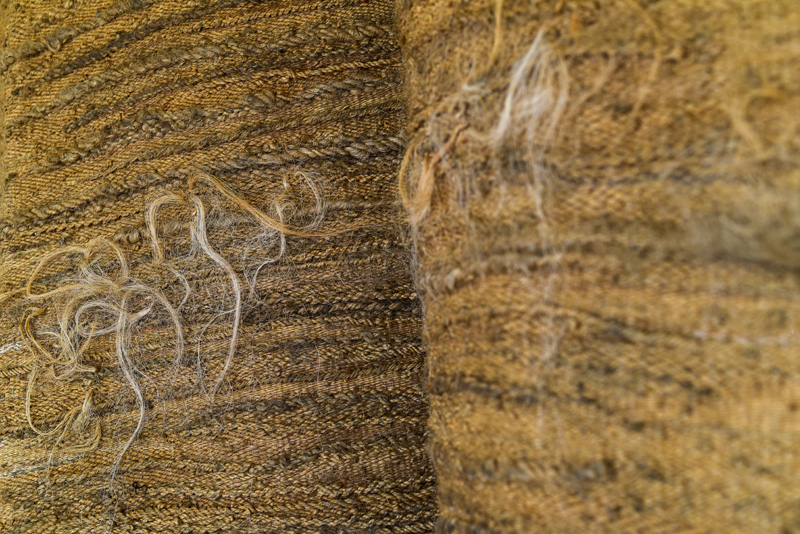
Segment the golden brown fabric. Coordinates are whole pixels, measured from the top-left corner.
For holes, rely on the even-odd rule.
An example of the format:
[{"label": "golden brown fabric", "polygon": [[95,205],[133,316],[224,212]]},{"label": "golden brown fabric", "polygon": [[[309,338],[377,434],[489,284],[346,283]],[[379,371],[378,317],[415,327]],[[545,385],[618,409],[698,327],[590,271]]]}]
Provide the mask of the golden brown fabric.
[{"label": "golden brown fabric", "polygon": [[[424,452],[427,405],[421,385],[424,360],[419,309],[400,236],[395,177],[404,146],[400,59],[391,2],[342,0],[309,2],[145,0],[107,1],[3,2],[4,171],[0,215],[0,293],[7,293],[0,318],[0,530],[10,533],[147,532],[430,532],[435,512],[432,469]],[[237,273],[244,297],[237,350],[215,396],[210,391],[222,372],[233,330],[234,286],[217,259],[203,253],[192,198],[203,204],[208,243]],[[34,339],[54,355],[64,348],[45,335],[65,310],[77,343],[88,343],[76,370],[29,347]],[[123,308],[129,325],[123,360],[113,331],[95,335],[73,315],[83,294],[110,307],[87,310],[98,332]],[[286,233],[283,257],[280,232],[267,232],[233,198],[245,199],[265,214],[307,234]],[[115,460],[138,424],[139,404],[122,368],[129,367],[142,392],[147,418],[110,480]],[[144,223],[147,204],[166,195],[174,200],[158,210],[156,230],[165,258],[159,261]],[[64,250],[73,251],[48,261],[30,284],[31,295],[68,287],[50,298],[26,299],[19,292],[43,257]],[[178,311],[186,348],[176,368],[177,332],[160,294]],[[31,426],[25,417],[26,391],[31,391]],[[131,270],[127,276],[113,247],[119,247]],[[209,175],[228,187],[235,197],[208,182]],[[119,288],[140,284],[126,297]]]},{"label": "golden brown fabric", "polygon": [[[431,532],[473,533],[586,532],[793,532],[800,530],[798,368],[800,188],[800,13],[794,0],[589,1],[423,0],[388,2],[122,1],[41,0],[2,5],[3,157],[0,238],[0,520],[2,532]],[[395,180],[399,170],[415,261],[410,270]],[[412,275],[424,298],[424,344]],[[427,395],[421,385],[427,347]]]},{"label": "golden brown fabric", "polygon": [[430,428],[440,510],[438,532],[480,533],[585,532],[794,532],[799,530],[800,359],[797,234],[800,229],[800,120],[800,12],[796,1],[478,1],[418,0],[397,4],[409,104],[410,155],[403,185],[415,230],[419,282],[422,287],[429,358]]}]

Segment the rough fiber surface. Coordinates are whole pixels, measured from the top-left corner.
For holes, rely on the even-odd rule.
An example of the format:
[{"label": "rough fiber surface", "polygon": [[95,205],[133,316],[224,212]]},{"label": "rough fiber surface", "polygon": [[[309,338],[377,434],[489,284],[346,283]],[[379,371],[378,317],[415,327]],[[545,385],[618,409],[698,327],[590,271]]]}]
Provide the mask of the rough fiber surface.
[{"label": "rough fiber surface", "polygon": [[[68,314],[66,328],[88,344],[72,367],[28,348],[32,338],[54,353],[67,350],[44,334],[59,321],[69,291],[41,300],[6,297],[0,317],[0,530],[7,533],[150,532],[430,532],[435,514],[432,470],[424,451],[428,411],[421,385],[424,359],[419,308],[401,241],[395,177],[404,145],[400,56],[394,31],[393,5],[386,1],[39,0],[3,3],[2,82],[4,149],[0,217],[0,293],[21,289],[41,259],[54,251],[94,243],[92,252],[53,257],[31,283],[32,294],[97,277],[107,284],[90,296],[117,305],[87,309],[96,331]],[[236,270],[244,299],[236,352],[215,396],[209,387],[221,376],[233,329],[235,287],[218,260],[202,253],[189,195],[205,206],[208,243]],[[245,200],[292,228],[313,228],[306,236],[268,232],[201,176],[213,176]],[[166,258],[158,262],[145,226],[145,206],[165,194],[175,195],[157,214],[156,231]],[[120,308],[148,313],[119,343],[104,325]],[[159,294],[177,310],[186,345],[176,365],[178,333]],[[128,299],[112,292],[133,280],[151,290]],[[121,459],[112,485],[111,468],[130,436],[136,436]],[[26,392],[30,392],[31,425],[26,419]],[[147,415],[137,436],[140,403]],[[114,245],[131,268],[127,275]],[[142,391],[139,404],[130,380]]]},{"label": "rough fiber surface", "polygon": [[430,428],[440,510],[439,533],[624,532],[795,532],[800,530],[800,454],[800,279],[800,144],[800,13],[796,0],[660,1],[475,1],[422,0],[397,4],[409,104],[410,154],[402,185],[415,227],[419,285],[423,290],[429,358]]}]

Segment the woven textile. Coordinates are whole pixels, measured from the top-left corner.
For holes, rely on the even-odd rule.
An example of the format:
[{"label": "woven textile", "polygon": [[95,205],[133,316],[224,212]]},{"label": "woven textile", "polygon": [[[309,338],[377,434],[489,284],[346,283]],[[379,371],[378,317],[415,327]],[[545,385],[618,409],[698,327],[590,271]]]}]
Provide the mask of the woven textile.
[{"label": "woven textile", "polygon": [[413,221],[429,353],[430,428],[440,510],[439,533],[726,532],[798,532],[800,413],[800,294],[798,288],[800,200],[800,12],[796,1],[479,1],[417,0],[397,3],[409,103],[409,154],[402,178],[404,194]]},{"label": "woven textile", "polygon": [[0,531],[9,533],[148,532],[430,532],[436,512],[432,469],[424,451],[428,411],[422,385],[424,359],[420,313],[401,236],[395,178],[404,147],[405,112],[391,1],[38,0],[2,3],[3,180],[0,207],[0,293],[5,293],[0,325]]},{"label": "woven textile", "polygon": [[800,532],[800,359],[800,249],[800,11],[795,0],[555,0],[248,1],[244,0],[38,0],[0,3],[3,124],[0,220],[0,529],[4,532],[431,532],[477,534],[620,532]]}]

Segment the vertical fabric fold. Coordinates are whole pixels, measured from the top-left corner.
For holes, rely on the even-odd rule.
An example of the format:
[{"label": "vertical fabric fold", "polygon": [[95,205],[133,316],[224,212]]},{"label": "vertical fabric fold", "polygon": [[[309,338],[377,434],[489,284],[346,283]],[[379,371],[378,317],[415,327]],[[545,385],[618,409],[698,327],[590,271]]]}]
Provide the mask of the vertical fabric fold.
[{"label": "vertical fabric fold", "polygon": [[409,110],[409,147],[401,169],[400,188],[413,228],[416,278],[424,306],[429,375],[431,451],[438,481],[439,533],[622,532],[790,532],[800,529],[797,444],[800,440],[800,295],[798,283],[800,215],[800,37],[800,12],[795,1],[479,1],[400,0],[397,7]]},{"label": "vertical fabric fold", "polygon": [[0,216],[0,531],[8,533],[192,532],[283,532],[414,533],[431,531],[436,512],[433,473],[425,448],[428,408],[421,382],[425,363],[420,311],[401,230],[403,215],[396,193],[396,176],[405,145],[401,60],[392,2],[339,0],[270,2],[233,0],[43,0],[3,3],[2,75],[3,165]]}]

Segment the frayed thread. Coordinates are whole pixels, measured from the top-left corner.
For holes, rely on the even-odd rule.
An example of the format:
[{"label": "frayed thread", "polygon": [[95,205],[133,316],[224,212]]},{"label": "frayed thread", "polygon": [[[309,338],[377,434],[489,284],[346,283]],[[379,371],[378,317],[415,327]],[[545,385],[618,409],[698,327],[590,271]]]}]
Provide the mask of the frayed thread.
[{"label": "frayed thread", "polygon": [[[232,265],[210,241],[207,225],[209,212],[195,187],[200,180],[211,186],[212,190],[256,222],[265,234],[279,236],[280,248],[278,254],[257,265],[249,283],[253,293],[258,272],[264,264],[278,260],[286,251],[286,236],[325,236],[330,234],[315,230],[323,219],[325,204],[318,188],[310,175],[297,171],[298,176],[308,185],[314,200],[314,219],[298,229],[287,222],[287,207],[276,200],[273,217],[254,206],[221,181],[209,174],[199,173],[190,180],[185,194],[170,193],[154,199],[145,207],[145,224],[152,251],[151,267],[168,267],[185,289],[182,301],[175,306],[151,279],[135,277],[124,252],[117,244],[105,238],[97,238],[82,246],[66,246],[47,255],[38,263],[23,288],[0,297],[0,301],[19,295],[34,305],[23,313],[19,328],[25,346],[34,357],[34,365],[29,377],[25,402],[25,414],[28,425],[37,435],[49,441],[52,447],[49,464],[59,446],[69,441],[59,452],[63,454],[81,454],[96,449],[102,436],[100,421],[91,422],[94,412],[93,398],[97,391],[92,381],[98,369],[85,363],[85,356],[92,342],[102,336],[114,335],[117,364],[125,381],[134,394],[138,410],[136,425],[111,465],[110,483],[112,491],[121,462],[144,428],[147,415],[147,403],[137,374],[141,374],[131,354],[135,328],[146,319],[153,317],[157,308],[164,310],[172,328],[175,341],[172,371],[176,372],[184,354],[184,336],[180,309],[193,292],[186,278],[167,260],[158,232],[161,212],[169,205],[187,206],[194,220],[189,226],[189,238],[194,247],[213,262],[228,278],[234,298],[232,331],[223,367],[207,394],[209,402],[213,401],[234,361],[241,322],[243,299],[242,280]],[[57,383],[83,381],[91,384],[82,402],[68,410],[56,425],[48,429],[39,428],[32,415],[32,401],[38,381],[43,377]],[[49,269],[61,267],[71,258],[78,258],[79,265],[76,274],[62,278],[63,284],[55,288],[41,287],[38,281]],[[51,310],[55,312],[55,324],[35,328],[34,324]],[[200,386],[205,391],[202,371],[198,369]],[[51,344],[41,342],[42,336],[55,339]]]},{"label": "frayed thread", "polygon": [[[431,115],[423,135],[413,142],[406,152],[399,171],[400,198],[408,214],[413,232],[430,214],[438,167],[449,180],[459,204],[465,205],[469,198],[477,170],[465,167],[449,158],[457,142],[462,142],[471,154],[489,153],[494,173],[501,176],[507,155],[511,151],[514,159],[521,160],[531,168],[533,193],[537,201],[537,214],[542,222],[546,220],[543,205],[547,180],[543,162],[547,153],[557,144],[559,124],[567,109],[569,91],[568,74],[564,62],[552,52],[545,42],[546,31],[542,30],[537,35],[525,53],[512,67],[505,96],[492,128],[482,131],[474,127],[467,117],[468,113],[479,117],[490,92],[482,84],[472,81],[465,83],[459,91],[444,100]],[[410,168],[413,159],[422,160],[416,179],[412,178]],[[498,21],[494,42],[501,42],[501,23]],[[502,2],[498,2],[496,8],[497,21],[501,19]]]},{"label": "frayed thread", "polygon": [[[407,152],[400,170],[400,196],[409,216],[416,263],[425,256],[426,225],[435,207],[446,217],[436,222],[456,229],[444,233],[439,227],[434,233],[440,238],[445,233],[455,236],[456,244],[448,243],[448,250],[479,257],[472,258],[472,266],[484,264],[487,245],[473,243],[485,238],[473,232],[476,227],[505,222],[511,209],[534,211],[537,238],[536,252],[549,258],[532,289],[547,302],[557,290],[560,282],[562,251],[553,235],[549,214],[554,190],[550,160],[558,147],[561,123],[568,110],[570,84],[566,64],[546,43],[547,28],[540,31],[504,77],[509,81],[500,102],[485,81],[494,78],[485,74],[465,83],[460,90],[446,98],[429,116],[427,123]],[[538,354],[538,396],[546,397],[546,376],[552,367],[565,331],[551,314],[547,316],[545,332],[538,341],[538,350],[532,350],[530,339],[523,336],[520,341],[524,354]],[[433,260],[415,270],[417,284],[423,295],[431,296],[440,291],[452,291],[458,279],[469,276],[461,266],[447,265],[451,268],[444,277]],[[495,7],[496,21],[494,41],[489,63],[495,63],[502,45],[502,0],[498,0]],[[444,195],[434,197],[438,178]],[[411,160],[421,161],[412,171]]]}]

